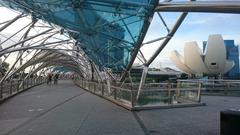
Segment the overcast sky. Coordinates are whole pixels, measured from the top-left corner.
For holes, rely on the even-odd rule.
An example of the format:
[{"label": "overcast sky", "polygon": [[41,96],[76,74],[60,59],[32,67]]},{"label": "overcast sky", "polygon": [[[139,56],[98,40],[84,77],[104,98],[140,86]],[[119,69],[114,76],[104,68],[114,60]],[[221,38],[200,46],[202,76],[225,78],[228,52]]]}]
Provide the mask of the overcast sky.
[{"label": "overcast sky", "polygon": [[[235,39],[236,44],[240,44],[240,28],[239,24],[240,20],[240,15],[236,14],[224,14],[194,13],[190,13],[184,21],[178,30],[174,37],[163,51],[152,64],[153,67],[171,67],[175,68],[171,61],[169,59],[169,53],[174,50],[176,50],[183,54],[183,48],[185,42],[194,41],[198,42],[200,49],[202,46],[202,41],[208,40],[208,35],[213,34],[222,34],[224,39]],[[145,38],[144,42],[163,36],[166,32],[159,18],[155,15],[146,37]],[[149,58],[153,52],[157,49],[160,44],[160,42],[149,45],[142,47],[142,50],[146,57]],[[173,25],[179,15],[178,13],[161,13],[169,26],[170,27]],[[1,20],[2,22],[2,18],[6,19],[10,19],[17,14],[5,8],[0,7]],[[16,31],[19,25],[27,24],[28,19],[24,19],[26,20],[22,20],[15,24],[15,26],[8,29],[3,32],[11,33],[12,31]]]}]

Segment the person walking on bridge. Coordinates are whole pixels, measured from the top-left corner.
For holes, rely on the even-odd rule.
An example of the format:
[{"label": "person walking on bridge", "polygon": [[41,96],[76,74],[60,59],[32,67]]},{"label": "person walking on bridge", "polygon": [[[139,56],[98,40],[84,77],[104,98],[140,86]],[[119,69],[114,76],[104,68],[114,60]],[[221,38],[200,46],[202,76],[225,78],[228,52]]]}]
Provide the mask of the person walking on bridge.
[{"label": "person walking on bridge", "polygon": [[52,74],[50,72],[47,77],[47,84],[51,84],[52,82]]},{"label": "person walking on bridge", "polygon": [[54,84],[58,84],[58,82],[59,74],[57,72],[54,76]]}]

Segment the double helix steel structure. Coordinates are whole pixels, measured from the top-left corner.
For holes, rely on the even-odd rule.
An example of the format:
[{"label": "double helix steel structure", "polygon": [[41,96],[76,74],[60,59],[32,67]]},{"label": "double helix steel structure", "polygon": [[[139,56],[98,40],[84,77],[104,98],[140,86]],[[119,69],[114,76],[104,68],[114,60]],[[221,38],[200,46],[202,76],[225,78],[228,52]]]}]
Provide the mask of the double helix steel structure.
[{"label": "double helix steel structure", "polygon": [[[139,87],[137,96],[140,96],[141,88],[145,81],[147,71],[149,66],[169,42],[189,12],[196,12],[231,13],[236,14],[240,13],[240,1],[198,1],[150,0],[0,0],[0,5],[11,10],[17,14],[14,18],[7,20],[0,16],[0,22],[1,44],[0,54],[2,63],[13,57],[14,61],[6,72],[1,74],[1,82],[10,78],[19,77],[26,78],[32,75],[46,75],[47,71],[56,72],[73,72],[77,75],[87,80],[102,81],[107,79],[116,82],[123,82],[128,77],[132,78],[129,72],[135,60],[139,59],[144,67],[144,69]],[[166,35],[150,41],[143,42],[147,33],[153,17],[159,17],[162,23],[158,25],[163,25],[167,32]],[[159,41],[162,41],[158,49],[153,52],[150,58],[146,59],[143,52],[141,51],[141,47],[154,43]],[[171,27],[165,20],[161,13],[163,12],[179,12],[180,14]],[[11,30],[11,34],[7,36],[3,33],[10,27],[18,27],[15,32]],[[29,20],[20,26],[14,26],[15,22],[20,21],[25,17]],[[27,75],[23,75],[27,72]]]}]

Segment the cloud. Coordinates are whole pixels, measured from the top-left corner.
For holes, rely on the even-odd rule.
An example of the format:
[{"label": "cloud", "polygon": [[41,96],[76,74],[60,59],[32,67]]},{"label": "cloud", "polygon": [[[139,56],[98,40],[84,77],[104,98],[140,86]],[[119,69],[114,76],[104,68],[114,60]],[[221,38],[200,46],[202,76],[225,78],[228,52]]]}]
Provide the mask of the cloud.
[{"label": "cloud", "polygon": [[[167,66],[174,67],[174,66],[169,59],[168,53],[174,50],[176,50],[183,53],[183,49],[185,42],[192,41],[197,41],[200,48],[202,48],[202,41],[206,41],[207,40],[209,35],[212,34],[220,34],[222,35],[224,39],[231,39],[235,40],[235,43],[240,45],[240,29],[239,25],[240,19],[240,15],[236,14],[219,14],[213,13],[215,14],[201,13],[190,13],[184,22],[177,31],[175,35],[164,49],[159,55],[153,63],[152,66],[154,67],[159,66],[159,62],[163,67]],[[163,27],[161,22],[155,18],[151,25],[152,25],[152,28],[148,30],[150,31],[147,36],[146,39],[156,38],[161,36]],[[148,59],[158,47],[162,43],[160,42],[153,44],[149,46],[145,46],[142,50]],[[163,14],[163,16],[169,21],[170,20],[174,21],[169,25],[173,24],[178,16],[177,14],[172,15],[171,16],[169,12],[168,14]]]},{"label": "cloud", "polygon": [[207,23],[207,20],[193,20],[195,21],[190,21],[186,22],[186,24],[191,25],[196,25],[203,24]]}]

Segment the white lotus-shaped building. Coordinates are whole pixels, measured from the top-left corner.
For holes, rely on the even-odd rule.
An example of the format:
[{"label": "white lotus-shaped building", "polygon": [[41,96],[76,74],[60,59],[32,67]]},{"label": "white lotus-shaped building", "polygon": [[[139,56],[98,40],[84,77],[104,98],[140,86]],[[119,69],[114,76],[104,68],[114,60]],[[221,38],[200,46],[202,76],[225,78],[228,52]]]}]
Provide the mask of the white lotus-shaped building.
[{"label": "white lotus-shaped building", "polygon": [[234,61],[227,60],[226,50],[225,46],[224,41],[221,35],[210,35],[208,39],[206,50],[203,54],[201,50],[198,46],[196,42],[187,42],[184,47],[184,56],[181,55],[176,51],[171,52],[170,60],[181,70],[186,73],[191,74],[202,74],[202,73],[215,75],[213,74],[223,74],[229,71],[234,65]]}]

